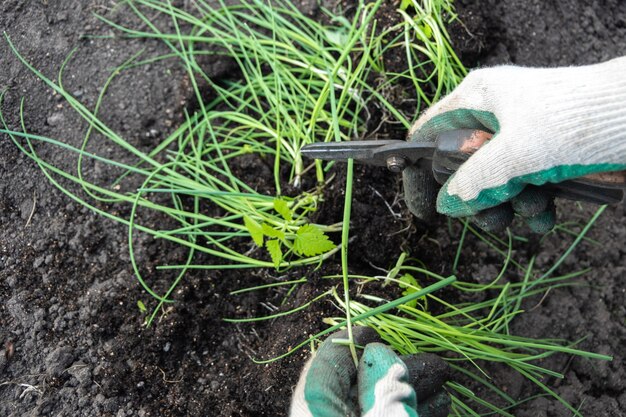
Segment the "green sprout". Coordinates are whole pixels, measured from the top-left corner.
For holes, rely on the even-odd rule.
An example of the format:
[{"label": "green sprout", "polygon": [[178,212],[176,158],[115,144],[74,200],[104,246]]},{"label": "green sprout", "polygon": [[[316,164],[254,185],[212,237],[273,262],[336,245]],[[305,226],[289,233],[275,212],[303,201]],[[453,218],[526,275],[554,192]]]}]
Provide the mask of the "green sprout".
[{"label": "green sprout", "polygon": [[144,301],[138,300],[137,302],[137,306],[141,313],[144,314],[147,312],[147,308],[143,302]]}]

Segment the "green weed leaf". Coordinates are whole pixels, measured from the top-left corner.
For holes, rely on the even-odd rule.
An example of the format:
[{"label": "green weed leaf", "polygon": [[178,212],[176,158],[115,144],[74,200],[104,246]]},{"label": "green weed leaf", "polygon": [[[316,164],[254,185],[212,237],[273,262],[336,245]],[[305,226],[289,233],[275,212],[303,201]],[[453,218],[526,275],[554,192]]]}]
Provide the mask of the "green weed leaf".
[{"label": "green weed leaf", "polygon": [[301,226],[297,231],[294,243],[294,250],[298,255],[309,256],[315,256],[327,252],[335,247],[334,243],[329,238],[321,229],[311,224]]},{"label": "green weed leaf", "polygon": [[147,309],[144,303],[140,300],[138,300],[137,303],[137,305],[141,313],[146,313]]},{"label": "green weed leaf", "polygon": [[[418,291],[421,290],[421,286],[420,286],[415,278],[409,273],[405,273],[399,280],[399,287],[405,289],[402,293],[403,296],[409,295]],[[414,308],[417,306],[417,299],[415,299],[405,304],[408,306]]]},{"label": "green weed leaf", "polygon": [[408,8],[413,6],[411,0],[402,0],[399,7],[402,10],[407,10]]},{"label": "green weed leaf", "polygon": [[400,283],[399,284],[400,288],[404,288],[408,290],[413,290],[407,293],[408,294],[417,291],[409,286],[418,286],[417,280],[410,274],[409,273],[405,273],[401,278],[399,278]]},{"label": "green weed leaf", "polygon": [[277,198],[278,199],[274,199],[273,204],[274,210],[280,214],[284,219],[288,221],[292,221],[292,214],[291,210],[288,205],[288,204],[285,200]]},{"label": "green weed leaf", "polygon": [[255,221],[247,216],[244,216],[244,224],[251,236],[256,245],[260,247],[263,246],[263,230],[261,226]]},{"label": "green weed leaf", "polygon": [[266,247],[271,257],[272,261],[277,269],[282,261],[283,257],[279,241],[275,239],[266,241]]},{"label": "green weed leaf", "polygon": [[285,238],[285,234],[283,231],[275,229],[268,224],[264,223],[263,223],[261,227],[262,227],[262,233],[267,236],[272,238],[276,238],[282,240],[286,239]]},{"label": "green weed leaf", "polygon": [[431,39],[432,37],[433,32],[431,27],[426,23],[423,23],[425,24],[419,26],[420,29],[423,33],[428,39]]}]

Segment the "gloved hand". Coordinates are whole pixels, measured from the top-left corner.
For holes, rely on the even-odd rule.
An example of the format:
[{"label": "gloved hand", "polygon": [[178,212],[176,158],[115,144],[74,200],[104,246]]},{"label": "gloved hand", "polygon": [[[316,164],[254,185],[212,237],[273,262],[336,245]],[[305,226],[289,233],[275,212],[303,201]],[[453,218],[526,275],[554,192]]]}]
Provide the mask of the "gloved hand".
[{"label": "gloved hand", "polygon": [[[559,182],[594,173],[622,170],[626,167],[626,56],[596,65],[558,68],[530,68],[503,66],[472,71],[455,90],[425,112],[410,130],[408,140],[433,141],[443,131],[464,128],[494,132],[494,136],[464,163],[439,191],[436,203],[437,212],[453,217],[476,216],[484,228],[491,229],[506,227],[513,217],[513,208],[527,218],[530,226],[537,231],[548,231],[554,224],[554,207],[551,201],[536,188],[527,187]],[[420,168],[410,167],[404,171],[405,197],[410,210],[419,218],[428,218],[434,205],[432,189],[419,189]],[[499,209],[484,210],[499,206]]]},{"label": "gloved hand", "polygon": [[360,359],[358,371],[355,367],[349,348],[345,345],[331,342],[335,339],[347,339],[347,331],[336,332],[326,340],[304,367],[293,395],[290,412],[290,417],[341,417],[350,416],[385,417],[447,417],[450,404],[449,397],[442,387],[448,378],[449,368],[438,356],[430,354],[411,355],[400,358],[386,345],[379,343],[380,339],[373,329],[366,327],[356,327],[352,329],[356,345],[365,347]]}]

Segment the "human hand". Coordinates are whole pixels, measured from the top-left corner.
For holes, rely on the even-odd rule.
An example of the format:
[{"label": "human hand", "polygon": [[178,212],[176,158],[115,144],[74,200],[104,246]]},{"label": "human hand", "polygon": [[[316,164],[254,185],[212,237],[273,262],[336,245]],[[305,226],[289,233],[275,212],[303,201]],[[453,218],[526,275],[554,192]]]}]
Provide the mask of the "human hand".
[{"label": "human hand", "polygon": [[417,417],[445,417],[448,413],[450,402],[448,394],[443,390],[443,385],[448,378],[449,368],[438,356],[430,354],[410,355],[400,358],[386,345],[379,343],[380,339],[373,329],[366,327],[354,327],[353,336],[357,345],[365,347],[356,370],[349,347],[332,341],[347,338],[347,331],[335,332],[322,344],[315,354],[304,367],[293,395],[290,413],[290,417],[337,417],[352,416],[382,417],[387,416],[398,417],[402,416]]},{"label": "human hand", "polygon": [[[626,78],[622,77],[626,69],[626,58],[619,58],[603,63],[589,66],[553,68],[530,68],[503,66],[472,71],[453,92],[427,110],[410,129],[408,141],[434,141],[441,132],[458,129],[479,129],[495,133],[493,137],[469,158],[443,186],[439,192],[436,203],[437,212],[454,217],[471,217],[487,230],[501,229],[507,226],[513,218],[514,211],[523,216],[532,229],[539,232],[547,231],[555,224],[554,203],[538,186],[592,174],[626,169]],[[408,167],[404,172],[405,199],[410,210],[419,218],[429,218],[435,204],[431,187],[419,188],[425,174],[416,167]]]}]

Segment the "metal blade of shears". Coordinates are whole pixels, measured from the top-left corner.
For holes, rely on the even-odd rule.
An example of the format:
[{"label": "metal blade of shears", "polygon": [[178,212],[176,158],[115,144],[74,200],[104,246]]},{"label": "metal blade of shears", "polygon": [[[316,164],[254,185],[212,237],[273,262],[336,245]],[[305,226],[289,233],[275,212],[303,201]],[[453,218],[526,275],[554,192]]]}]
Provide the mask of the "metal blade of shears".
[{"label": "metal blade of shears", "polygon": [[385,166],[394,172],[400,172],[408,165],[417,163],[420,159],[431,158],[436,148],[436,144],[428,142],[409,142],[402,140],[361,140],[356,141],[317,143],[306,145],[301,149],[302,155],[312,158],[326,160],[346,161],[351,158],[358,162],[378,166]]}]

